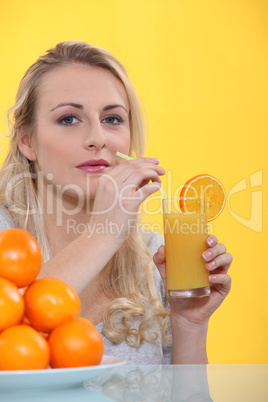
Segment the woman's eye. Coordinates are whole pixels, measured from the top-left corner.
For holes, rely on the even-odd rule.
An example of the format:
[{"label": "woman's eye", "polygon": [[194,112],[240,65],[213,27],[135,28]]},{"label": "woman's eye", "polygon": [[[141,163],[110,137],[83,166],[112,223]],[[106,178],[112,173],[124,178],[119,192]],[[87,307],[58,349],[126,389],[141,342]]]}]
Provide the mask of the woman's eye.
[{"label": "woman's eye", "polygon": [[121,117],[117,116],[111,116],[104,118],[102,121],[105,123],[115,125],[119,124],[123,122],[123,119]]},{"label": "woman's eye", "polygon": [[58,118],[57,122],[64,125],[72,125],[78,122],[79,121],[77,117],[74,115],[66,115],[64,116],[62,116],[59,120]]}]

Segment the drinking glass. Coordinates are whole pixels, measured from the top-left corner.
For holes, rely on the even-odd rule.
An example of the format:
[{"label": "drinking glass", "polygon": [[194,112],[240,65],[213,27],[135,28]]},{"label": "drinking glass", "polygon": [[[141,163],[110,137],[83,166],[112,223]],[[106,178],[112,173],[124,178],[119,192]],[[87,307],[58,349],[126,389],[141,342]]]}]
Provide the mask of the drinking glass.
[{"label": "drinking glass", "polygon": [[209,273],[205,267],[205,263],[202,259],[201,254],[207,249],[206,240],[208,236],[206,207],[205,206],[205,197],[199,197],[195,198],[179,197],[181,198],[163,199],[163,216],[166,258],[167,289],[169,297],[201,297],[210,295],[210,284],[208,280]]}]

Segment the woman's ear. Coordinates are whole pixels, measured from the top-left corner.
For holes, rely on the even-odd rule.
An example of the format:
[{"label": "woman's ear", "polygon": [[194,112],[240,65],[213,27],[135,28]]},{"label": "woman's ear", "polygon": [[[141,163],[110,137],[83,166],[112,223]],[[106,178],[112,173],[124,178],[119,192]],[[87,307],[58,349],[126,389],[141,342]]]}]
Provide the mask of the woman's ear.
[{"label": "woman's ear", "polygon": [[35,161],[37,158],[34,149],[30,140],[30,135],[28,131],[22,127],[20,129],[19,127],[17,134],[18,142],[18,146],[23,155],[29,160],[31,161]]}]

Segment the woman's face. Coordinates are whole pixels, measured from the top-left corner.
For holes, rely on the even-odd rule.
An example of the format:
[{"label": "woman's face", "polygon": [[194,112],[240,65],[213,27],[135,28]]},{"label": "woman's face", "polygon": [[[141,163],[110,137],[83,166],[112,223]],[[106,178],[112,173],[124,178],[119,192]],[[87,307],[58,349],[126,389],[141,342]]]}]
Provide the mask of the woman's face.
[{"label": "woman's face", "polygon": [[121,82],[112,74],[104,69],[77,64],[61,67],[47,74],[40,85],[36,114],[36,120],[37,124],[32,142],[34,153],[34,163],[36,171],[41,171],[45,180],[44,184],[66,186],[66,195],[75,195],[79,189],[92,199],[95,195],[98,181],[101,174],[107,173],[117,165],[119,158],[114,154],[118,151],[128,154],[130,146],[129,105],[125,89]]}]

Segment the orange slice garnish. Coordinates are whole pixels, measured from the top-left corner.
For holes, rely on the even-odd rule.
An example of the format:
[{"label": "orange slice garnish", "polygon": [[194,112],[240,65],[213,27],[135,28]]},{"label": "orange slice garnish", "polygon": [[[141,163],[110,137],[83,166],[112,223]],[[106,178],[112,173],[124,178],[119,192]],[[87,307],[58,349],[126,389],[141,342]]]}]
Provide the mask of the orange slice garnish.
[{"label": "orange slice garnish", "polygon": [[196,207],[196,203],[191,200],[186,199],[189,197],[196,199],[199,197],[205,197],[206,203],[207,217],[208,221],[214,220],[223,210],[225,205],[226,199],[226,195],[225,190],[223,186],[219,180],[212,176],[207,174],[200,174],[188,180],[185,184],[180,194],[183,199],[181,202],[181,209],[185,212],[189,212],[193,211]]}]

